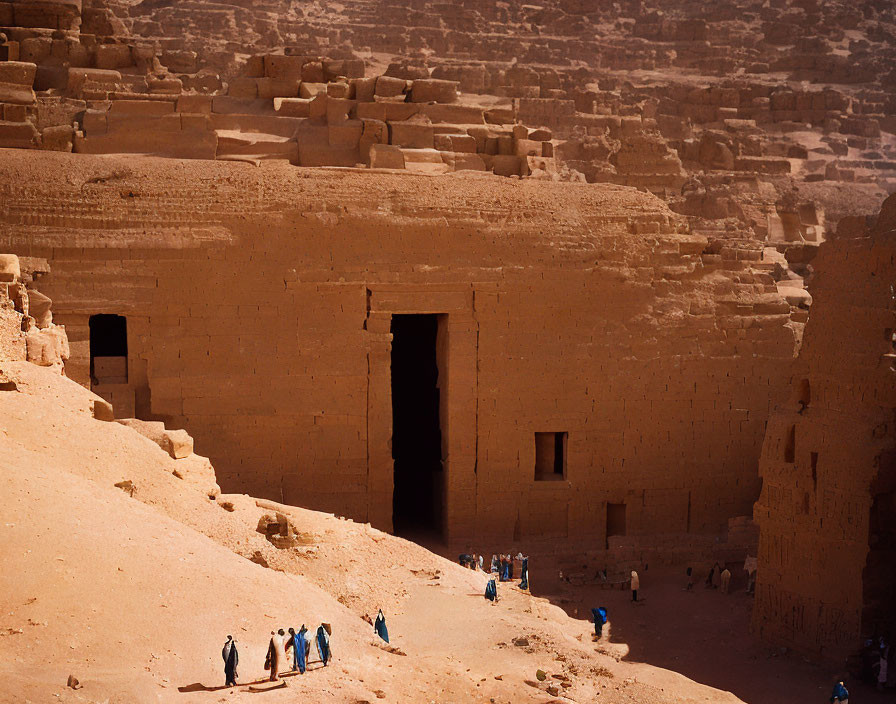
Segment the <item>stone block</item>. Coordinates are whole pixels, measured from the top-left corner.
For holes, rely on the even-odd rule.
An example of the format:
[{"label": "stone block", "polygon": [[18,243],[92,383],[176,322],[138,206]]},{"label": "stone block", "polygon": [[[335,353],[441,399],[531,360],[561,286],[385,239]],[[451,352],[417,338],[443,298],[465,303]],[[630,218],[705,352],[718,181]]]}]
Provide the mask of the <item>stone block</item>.
[{"label": "stone block", "polygon": [[95,49],[95,64],[97,69],[110,69],[114,70],[127,67],[134,65],[130,47],[123,44],[98,44]]},{"label": "stone block", "polygon": [[235,98],[242,99],[251,100],[259,97],[258,92],[258,83],[261,79],[242,77],[238,77],[231,80],[228,85],[228,96]]},{"label": "stone block", "polygon": [[441,151],[446,151],[466,153],[476,153],[476,140],[469,135],[449,134],[436,134],[434,137],[434,147]]},{"label": "stone block", "polygon": [[71,95],[79,95],[86,84],[98,84],[107,87],[108,90],[112,90],[115,85],[120,83],[122,79],[121,73],[117,71],[98,69],[72,67],[68,69],[68,75],[67,92]]},{"label": "stone block", "polygon": [[298,98],[274,98],[274,108],[278,115],[286,117],[306,118],[310,116],[310,99]]},{"label": "stone block", "polygon": [[338,99],[348,99],[352,97],[351,94],[352,87],[350,84],[343,82],[332,82],[327,84],[327,93],[328,97]]},{"label": "stone block", "polygon": [[419,107],[420,114],[426,115],[434,123],[444,123],[458,125],[483,125],[485,121],[483,108],[453,104],[424,104]]},{"label": "stone block", "polygon": [[89,136],[106,134],[108,129],[107,118],[107,111],[95,110],[87,109],[84,114],[81,121],[81,129]]},{"label": "stone block", "polygon": [[543,152],[542,142],[525,139],[515,139],[514,147],[515,156],[524,157],[536,156],[541,157]]},{"label": "stone block", "polygon": [[146,117],[166,115],[174,113],[175,109],[175,103],[165,100],[116,100],[111,102],[108,113],[111,116],[131,115],[135,116]]},{"label": "stone block", "polygon": [[457,99],[458,82],[452,81],[433,79],[417,79],[413,81],[410,93],[410,98],[411,102],[422,103],[454,103]]},{"label": "stone block", "polygon": [[211,129],[211,116],[207,114],[195,114],[185,113],[179,115],[181,129],[185,131],[192,130],[206,131]]},{"label": "stone block", "polygon": [[519,157],[511,155],[496,155],[492,157],[492,170],[496,175],[505,176],[521,175],[521,161]]},{"label": "stone block", "polygon": [[25,122],[28,118],[28,106],[23,104],[14,104],[6,103],[4,104],[0,104],[0,108],[2,108],[2,120],[9,122]]},{"label": "stone block", "polygon": [[131,418],[132,419],[118,419],[116,422],[134,430],[155,443],[174,459],[187,458],[193,451],[193,438],[184,430],[170,430],[165,428],[164,423],[156,421],[148,421]]},{"label": "stone block", "polygon": [[441,174],[449,171],[449,167],[445,162],[440,152],[433,149],[402,149],[405,162],[405,169],[417,173]]},{"label": "stone block", "polygon": [[298,97],[308,99],[313,98],[320,94],[327,95],[327,84],[320,82],[315,83],[303,81],[300,86]]},{"label": "stone block", "polygon": [[12,84],[26,86],[30,87],[33,83],[37,68],[35,64],[27,62],[10,61],[0,62],[0,83]]},{"label": "stone block", "polygon": [[32,87],[38,66],[32,63],[13,61],[6,62],[0,62],[0,102],[29,105],[35,103],[35,95]]},{"label": "stone block", "polygon": [[375,92],[375,96],[388,97],[394,97],[403,95],[407,85],[407,81],[401,79],[388,76],[380,76],[376,78]]},{"label": "stone block", "polygon": [[369,150],[370,168],[398,169],[405,169],[405,160],[401,149],[395,146],[380,144],[372,144]]},{"label": "stone block", "polygon": [[99,396],[94,396],[90,401],[90,410],[93,418],[105,422],[111,422],[115,420],[114,410],[112,404]]},{"label": "stone block", "polygon": [[177,477],[210,498],[220,496],[220,487],[217,482],[213,466],[208,458],[194,454],[190,454],[178,460],[172,473]]},{"label": "stone block", "polygon": [[301,78],[302,82],[317,83],[326,83],[323,66],[321,61],[312,61],[304,64],[301,71]]},{"label": "stone block", "polygon": [[180,95],[177,99],[176,108],[177,112],[186,113],[191,113],[210,114],[212,111],[212,103],[213,97],[209,95]]},{"label": "stone block", "polygon": [[434,146],[434,132],[431,124],[427,124],[412,122],[389,122],[390,141],[391,145],[415,149],[432,149]]},{"label": "stone block", "polygon": [[455,153],[454,168],[458,171],[464,170],[483,171],[488,171],[487,167],[483,159],[480,155],[473,153]]},{"label": "stone block", "polygon": [[330,146],[338,146],[343,147],[358,148],[360,139],[362,134],[363,124],[360,120],[346,120],[339,124],[328,123],[328,142]]},{"label": "stone block", "polygon": [[52,325],[51,299],[45,295],[35,290],[28,290],[28,308],[29,314],[35,321],[35,323],[39,329],[44,329]]},{"label": "stone block", "polygon": [[302,80],[302,67],[306,60],[304,56],[267,55],[263,57],[263,75],[270,78],[279,79],[287,79]]},{"label": "stone block", "polygon": [[30,122],[25,121],[17,123],[11,122],[6,122],[0,123],[0,147],[13,148],[30,148],[37,147],[40,142],[40,135],[35,126]]},{"label": "stone block", "polygon": [[60,326],[55,326],[42,330],[32,330],[25,335],[28,361],[40,366],[61,366],[69,356],[69,348],[64,328]]},{"label": "stone block", "polygon": [[328,124],[337,125],[347,120],[351,111],[354,106],[354,101],[345,99],[333,98],[328,96],[326,103],[326,117]]},{"label": "stone block", "polygon": [[361,59],[347,59],[343,61],[342,73],[341,75],[350,79],[363,79],[365,75],[365,62]]},{"label": "stone block", "polygon": [[299,96],[300,79],[294,78],[277,78],[265,77],[255,79],[257,84],[258,97],[264,99],[272,99],[282,97],[290,98]]},{"label": "stone block", "polygon": [[41,143],[40,148],[43,150],[48,150],[64,152],[71,152],[73,149],[73,141],[74,131],[72,127],[67,125],[45,127],[41,132]]},{"label": "stone block", "polygon": [[360,102],[373,102],[374,100],[376,85],[376,77],[368,78],[355,78],[350,81],[354,89],[354,99]]}]

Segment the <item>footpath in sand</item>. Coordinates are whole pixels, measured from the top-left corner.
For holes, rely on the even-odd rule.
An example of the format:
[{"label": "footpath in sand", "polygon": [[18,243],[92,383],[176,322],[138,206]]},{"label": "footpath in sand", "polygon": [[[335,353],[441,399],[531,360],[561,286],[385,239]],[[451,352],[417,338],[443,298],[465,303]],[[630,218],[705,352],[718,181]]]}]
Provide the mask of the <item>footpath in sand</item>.
[{"label": "footpath in sand", "polygon": [[[482,598],[486,576],[462,568],[411,543],[329,515],[229,495],[213,500],[173,474],[177,463],[151,441],[127,427],[94,419],[90,411],[92,394],[71,381],[28,363],[5,363],[1,366],[18,390],[0,392],[0,498],[3,508],[0,543],[4,566],[0,576],[0,702],[226,702],[266,675],[263,664],[271,629],[332,623],[334,659],[326,669],[315,663],[306,675],[286,677],[287,687],[263,694],[264,701],[405,702],[738,702],[734,696],[651,666],[621,662],[591,642],[591,623],[570,618],[558,607],[502,584],[497,606]],[[239,642],[241,687],[224,689],[220,650],[228,632]],[[260,520],[278,511],[290,521],[291,546],[280,549],[257,530]],[[387,614],[392,648],[378,640],[363,616],[380,608]],[[65,685],[70,674],[84,685],[75,691]],[[133,497],[113,484],[131,480]],[[548,675],[542,683],[535,678],[539,668]]]}]

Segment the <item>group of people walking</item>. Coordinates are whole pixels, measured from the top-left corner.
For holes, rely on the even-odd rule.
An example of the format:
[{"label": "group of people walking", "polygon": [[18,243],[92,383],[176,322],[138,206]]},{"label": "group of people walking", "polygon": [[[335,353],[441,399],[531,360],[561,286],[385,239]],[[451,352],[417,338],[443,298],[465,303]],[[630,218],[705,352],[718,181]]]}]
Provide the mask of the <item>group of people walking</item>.
[{"label": "group of people walking", "polygon": [[[497,576],[498,581],[504,582],[514,580],[515,562],[520,562],[521,589],[528,589],[528,557],[519,552],[515,557],[509,554],[493,554],[488,568],[488,572]],[[461,566],[486,571],[484,556],[476,553],[469,554],[464,553],[458,556],[458,561]]]},{"label": "group of people walking", "polygon": [[[313,640],[320,661],[326,667],[332,658],[332,651],[330,646],[331,626],[323,622],[312,637],[308,635],[308,630],[304,623],[298,631],[293,628],[288,628],[288,633],[282,628],[276,632],[272,631],[263,668],[270,671],[269,681],[277,681],[285,668],[291,650],[292,664],[291,671],[304,674],[310,659],[312,642]],[[233,686],[237,685],[239,657],[236,642],[231,635],[228,635],[222,651],[225,675],[225,686]]]},{"label": "group of people walking", "polygon": [[[489,566],[488,574],[489,578],[485,588],[485,598],[494,603],[498,601],[497,588],[497,582],[508,582],[514,580],[515,562],[520,562],[520,574],[519,589],[524,590],[529,590],[529,575],[528,564],[529,558],[520,553],[515,557],[509,554],[493,554]],[[474,570],[485,571],[485,563],[482,555],[464,553],[458,556],[459,564]]]}]

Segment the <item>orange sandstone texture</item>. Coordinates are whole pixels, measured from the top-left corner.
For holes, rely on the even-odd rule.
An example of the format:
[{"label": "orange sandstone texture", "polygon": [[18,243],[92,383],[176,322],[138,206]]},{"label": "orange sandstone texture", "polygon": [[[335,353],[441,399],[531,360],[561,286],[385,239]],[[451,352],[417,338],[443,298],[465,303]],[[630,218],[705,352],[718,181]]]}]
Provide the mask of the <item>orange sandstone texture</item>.
[{"label": "orange sandstone texture", "polygon": [[[186,428],[195,439],[196,451],[212,459],[222,488],[335,512],[387,529],[392,528],[391,320],[398,313],[439,314],[438,350],[442,469],[437,478],[442,533],[450,542],[559,540],[604,545],[608,503],[625,505],[627,535],[720,532],[732,516],[748,514],[760,488],[755,469],[772,398],[788,377],[803,313],[783,299],[762,260],[762,246],[749,238],[711,241],[694,233],[658,199],[620,186],[542,183],[477,177],[392,175],[205,162],[6,151],[0,161],[0,248],[48,258],[54,271],[42,285],[72,337],[68,376],[89,384],[88,316],[107,312],[127,316],[128,382],[97,390],[114,399],[118,413]],[[566,468],[557,481],[535,481],[536,433],[566,433]]]},{"label": "orange sandstone texture", "polygon": [[896,623],[892,592],[896,583],[896,541],[893,528],[896,482],[896,434],[893,423],[896,400],[896,350],[893,343],[896,326],[896,197],[888,198],[874,226],[854,221],[841,223],[837,238],[822,244],[815,262],[817,274],[809,289],[815,301],[791,381],[791,396],[770,418],[760,461],[763,489],[753,514],[760,527],[759,569],[753,625],[761,637],[839,662],[858,649],[864,637],[891,632]]}]

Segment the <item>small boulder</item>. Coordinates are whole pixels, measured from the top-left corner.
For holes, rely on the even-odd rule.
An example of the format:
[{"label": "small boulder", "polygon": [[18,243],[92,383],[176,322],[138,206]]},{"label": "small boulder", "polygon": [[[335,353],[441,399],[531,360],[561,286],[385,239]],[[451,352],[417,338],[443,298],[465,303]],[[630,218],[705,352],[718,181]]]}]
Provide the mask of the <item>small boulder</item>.
[{"label": "small boulder", "polygon": [[174,459],[183,459],[189,457],[193,451],[193,439],[184,429],[170,430],[165,428],[164,423],[157,421],[147,421],[131,418],[127,419],[118,419],[117,422],[136,431],[154,442]]},{"label": "small boulder", "polygon": [[90,410],[93,417],[98,420],[106,422],[112,422],[114,419],[114,411],[111,403],[97,396],[90,401]]}]

